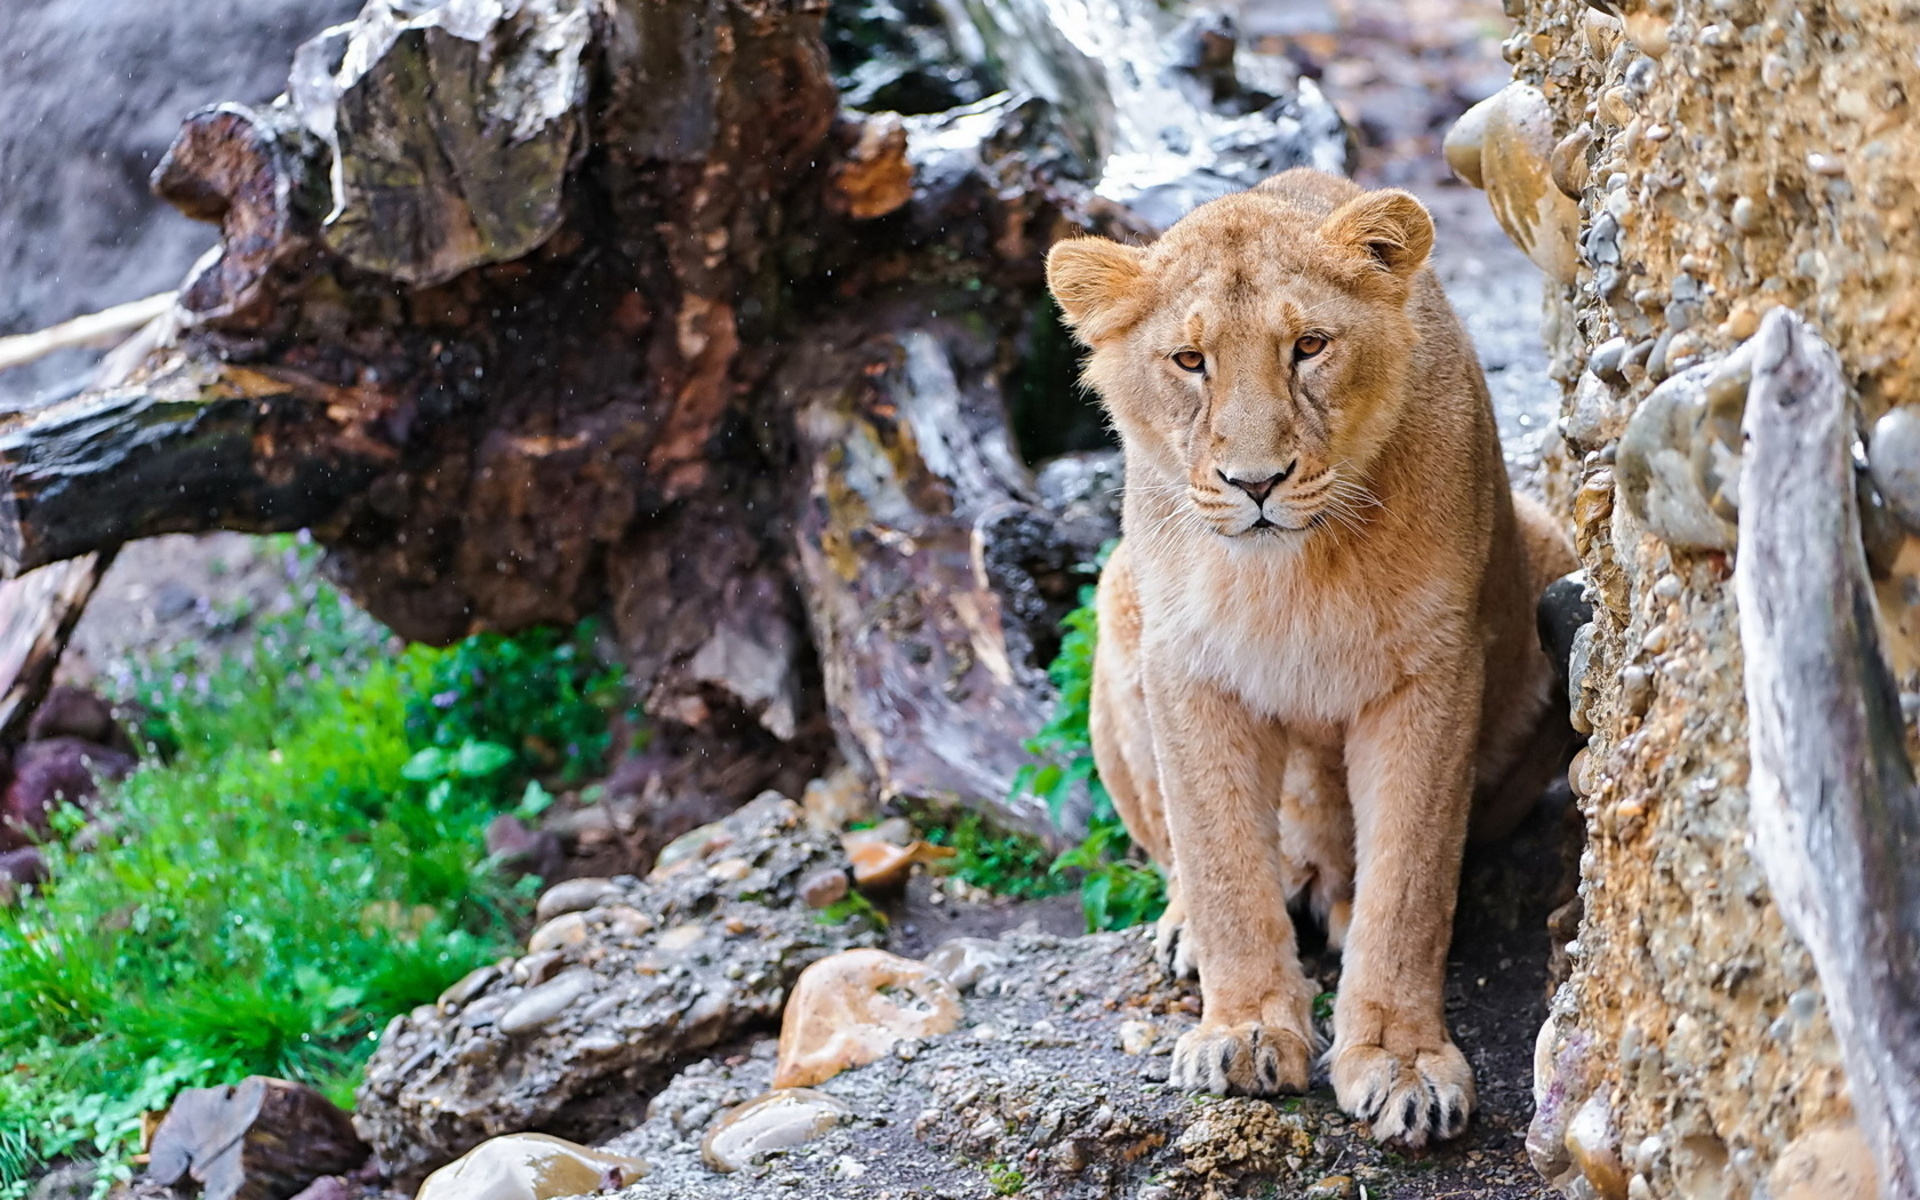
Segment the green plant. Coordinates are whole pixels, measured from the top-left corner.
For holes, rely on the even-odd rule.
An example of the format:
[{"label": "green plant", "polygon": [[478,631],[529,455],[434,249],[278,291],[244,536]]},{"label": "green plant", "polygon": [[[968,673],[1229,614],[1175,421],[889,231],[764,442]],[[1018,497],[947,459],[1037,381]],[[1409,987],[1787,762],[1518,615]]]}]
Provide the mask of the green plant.
[{"label": "green plant", "polygon": [[[309,585],[301,605],[255,617],[247,641],[208,664],[183,651],[131,665],[117,676],[121,696],[140,701],[153,756],[101,802],[110,819],[88,831],[96,845],[83,854],[65,837],[46,846],[51,882],[0,914],[0,1200],[18,1200],[31,1173],[62,1157],[100,1158],[100,1188],[126,1177],[142,1114],[164,1106],[177,1090],[267,1073],[309,1082],[345,1104],[385,1022],[514,947],[536,880],[508,881],[485,857],[484,826],[504,807],[535,816],[553,797],[531,779],[520,721],[591,756],[606,747],[586,727],[587,707],[605,725],[605,710],[584,697],[617,694],[618,675],[576,657],[581,640],[546,634],[397,652],[387,633],[322,584]],[[458,671],[507,660],[513,665],[486,678],[547,680],[544,710],[482,696],[471,704],[435,702]],[[82,816],[68,808],[59,832],[72,835]]]},{"label": "green plant", "polygon": [[823,909],[813,918],[817,924],[842,924],[855,919],[866,920],[874,929],[883,930],[889,925],[889,918],[863,894],[857,891],[850,891],[846,896]]},{"label": "green plant", "polygon": [[[1089,931],[1123,928],[1159,917],[1166,907],[1164,880],[1157,868],[1132,856],[1132,843],[1099,776],[1092,751],[1089,724],[1094,651],[1098,638],[1093,586],[1082,588],[1079,606],[1064,617],[1062,646],[1047,672],[1058,692],[1049,721],[1024,745],[1036,761],[1018,771],[1013,786],[1014,796],[1033,795],[1043,800],[1056,824],[1061,822],[1068,802],[1083,785],[1091,803],[1088,836],[1055,859],[1049,874],[1078,873],[1083,910]],[[1097,571],[1111,549],[1111,542],[1086,570]]]},{"label": "green plant", "polygon": [[595,624],[588,620],[570,633],[543,627],[511,636],[486,632],[460,642],[435,660],[428,687],[408,703],[407,728],[415,744],[455,753],[472,744],[489,744],[510,749],[527,771],[572,783],[600,771],[609,750],[609,714],[622,703],[621,671],[601,664],[593,652]]},{"label": "green plant", "polygon": [[1023,1172],[1009,1164],[999,1161],[994,1161],[986,1164],[984,1169],[990,1185],[998,1195],[1008,1196],[1016,1194],[1023,1190],[1026,1184],[1026,1178]]},{"label": "green plant", "polygon": [[1053,858],[1040,840],[1017,833],[999,833],[992,831],[978,814],[968,814],[950,827],[935,827],[927,831],[926,840],[935,845],[950,847],[956,852],[948,864],[949,872],[971,885],[1003,896],[1040,897],[1059,894],[1072,886],[1049,869]]}]

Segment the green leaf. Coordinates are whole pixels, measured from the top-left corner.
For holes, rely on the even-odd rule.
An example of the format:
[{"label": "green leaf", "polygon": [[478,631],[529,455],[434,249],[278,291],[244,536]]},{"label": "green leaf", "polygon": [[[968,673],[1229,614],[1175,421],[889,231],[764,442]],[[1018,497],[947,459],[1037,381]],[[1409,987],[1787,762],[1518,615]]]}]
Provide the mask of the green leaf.
[{"label": "green leaf", "polygon": [[530,780],[514,810],[514,815],[524,820],[531,820],[541,815],[554,803],[555,797],[535,781]]},{"label": "green leaf", "polygon": [[449,765],[450,773],[466,779],[483,778],[501,770],[513,762],[516,756],[513,750],[495,742],[470,740],[462,744],[452,756]]},{"label": "green leaf", "polygon": [[415,782],[430,782],[443,778],[450,771],[450,757],[447,752],[438,748],[428,747],[412,755],[401,767],[401,774],[404,779]]}]

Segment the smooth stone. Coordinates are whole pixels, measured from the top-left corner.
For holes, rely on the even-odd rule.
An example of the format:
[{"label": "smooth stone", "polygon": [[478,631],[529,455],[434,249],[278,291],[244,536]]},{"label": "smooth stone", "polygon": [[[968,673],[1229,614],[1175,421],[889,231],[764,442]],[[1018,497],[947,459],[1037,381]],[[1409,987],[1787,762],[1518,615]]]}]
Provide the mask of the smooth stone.
[{"label": "smooth stone", "polygon": [[855,840],[843,839],[843,844],[853,868],[853,879],[856,886],[889,889],[904,885],[914,865],[920,863],[932,864],[953,857],[955,853],[951,848],[935,846],[923,841],[913,840],[901,845],[887,840]]},{"label": "smooth stone", "polygon": [[810,1088],[798,1087],[773,1090],[724,1112],[710,1127],[701,1142],[702,1160],[715,1172],[727,1173],[750,1166],[761,1154],[805,1144],[854,1116],[850,1107],[834,1096]]},{"label": "smooth stone", "polygon": [[1602,1200],[1627,1200],[1628,1173],[1621,1158],[1606,1094],[1597,1092],[1588,1098],[1568,1124],[1565,1135],[1565,1146],[1573,1164]]},{"label": "smooth stone", "polygon": [[1472,106],[1449,129],[1443,140],[1443,154],[1449,167],[1460,180],[1477,189],[1484,188],[1482,152],[1488,116],[1497,94]]},{"label": "smooth stone", "polygon": [[685,923],[668,929],[660,935],[655,944],[658,950],[677,953],[686,950],[701,941],[706,931],[703,925],[696,923]]},{"label": "smooth stone", "polygon": [[1158,1029],[1150,1022],[1139,1020],[1127,1020],[1120,1025],[1118,1035],[1121,1050],[1128,1055],[1137,1056],[1146,1054],[1150,1052],[1158,1038]]},{"label": "smooth stone", "polygon": [[497,1023],[497,1028],[510,1036],[530,1032],[548,1025],[595,987],[596,975],[589,969],[576,969],[567,972],[527,992],[503,1014]]},{"label": "smooth stone", "polygon": [[1009,964],[1010,959],[995,940],[960,936],[943,943],[927,955],[924,961],[928,967],[962,992],[970,990],[989,974]]},{"label": "smooth stone", "polygon": [[804,879],[798,886],[799,895],[810,908],[825,909],[847,897],[850,887],[847,872],[834,868],[823,868]]},{"label": "smooth stone", "polygon": [[678,864],[706,857],[732,844],[733,835],[723,822],[716,822],[697,828],[672,840],[657,855],[651,874],[658,877]]},{"label": "smooth stone", "polygon": [[1580,224],[1579,206],[1556,185],[1551,176],[1551,159],[1555,146],[1551,113],[1543,93],[1529,84],[1512,82],[1484,104],[1490,105],[1482,140],[1481,170],[1490,205],[1508,237],[1557,282],[1570,285],[1576,281],[1579,267],[1578,236]]},{"label": "smooth stone", "polygon": [[1877,489],[1893,513],[1908,530],[1920,532],[1920,414],[1909,408],[1895,408],[1884,415],[1874,424],[1868,451],[1869,473]]},{"label": "smooth stone", "polygon": [[654,926],[654,920],[645,913],[628,905],[619,904],[605,910],[603,920],[609,932],[620,938],[636,938],[652,930]]},{"label": "smooth stone", "polygon": [[540,897],[536,907],[536,920],[543,923],[568,913],[585,911],[621,897],[624,891],[610,879],[599,877],[582,877],[561,882],[547,889]]},{"label": "smooth stone", "polygon": [[926,964],[872,949],[855,949],[833,955],[809,966],[797,979],[784,1013],[773,1084],[776,1088],[812,1086],[831,1078],[841,1071],[878,1060],[903,1039],[934,1037],[954,1030],[963,1011],[958,990]]},{"label": "smooth stone", "polygon": [[483,991],[488,985],[501,976],[501,969],[496,965],[490,964],[473,970],[443,991],[437,1003],[445,1010],[465,1004]]},{"label": "smooth stone", "polygon": [[568,912],[541,925],[530,937],[527,945],[528,953],[539,953],[580,944],[587,940],[588,930],[585,915],[580,912]]},{"label": "smooth stone", "polygon": [[1352,1177],[1344,1175],[1329,1175],[1322,1178],[1309,1187],[1302,1200],[1350,1200],[1357,1195],[1357,1185]]},{"label": "smooth stone", "polygon": [[417,1192],[414,1200],[552,1200],[630,1186],[652,1170],[647,1162],[584,1147],[546,1134],[524,1133],[492,1138],[427,1177]]}]

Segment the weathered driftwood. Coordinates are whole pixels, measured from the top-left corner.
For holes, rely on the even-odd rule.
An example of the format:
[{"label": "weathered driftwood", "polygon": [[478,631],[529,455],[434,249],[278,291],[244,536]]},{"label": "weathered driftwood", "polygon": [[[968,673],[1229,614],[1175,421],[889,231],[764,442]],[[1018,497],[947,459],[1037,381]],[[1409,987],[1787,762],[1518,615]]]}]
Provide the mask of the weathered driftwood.
[{"label": "weathered driftwood", "polygon": [[[436,6],[377,4],[299,51],[287,96],[270,107],[219,106],[191,118],[155,180],[163,195],[222,227],[222,243],[181,292],[192,325],[173,354],[130,381],[0,425],[0,468],[11,477],[15,511],[0,537],[13,570],[166,529],[313,527],[345,587],[404,636],[429,641],[606,611],[664,748],[692,748],[726,774],[705,785],[738,797],[829,765],[836,744],[887,792],[984,805],[1035,829],[1040,813],[1001,805],[1047,694],[1035,649],[1074,588],[1068,569],[1087,549],[1039,512],[1002,403],[1046,310],[1041,256],[1075,229],[1140,237],[1193,202],[1299,162],[1338,166],[1347,145],[1337,117],[1310,85],[1236,58],[1221,27],[1172,28],[1146,0],[996,0],[909,39],[930,61],[885,63],[885,94],[970,101],[938,112],[843,112],[835,85],[864,64],[830,59],[817,0],[465,0]],[[886,22],[847,2],[834,45],[901,46]],[[1064,353],[1057,376],[1024,381],[1044,405],[1077,406]]]},{"label": "weathered driftwood", "polygon": [[1776,308],[1757,333],[1752,381],[1742,425],[1748,438],[1735,577],[1746,675],[1754,846],[1785,919],[1812,952],[1845,1057],[1854,1108],[1879,1161],[1883,1194],[1891,1200],[1920,1197],[1920,793],[1905,751],[1897,693],[1879,645],[1873,595],[1862,547],[1850,448],[1856,436],[1839,357],[1795,315]]}]

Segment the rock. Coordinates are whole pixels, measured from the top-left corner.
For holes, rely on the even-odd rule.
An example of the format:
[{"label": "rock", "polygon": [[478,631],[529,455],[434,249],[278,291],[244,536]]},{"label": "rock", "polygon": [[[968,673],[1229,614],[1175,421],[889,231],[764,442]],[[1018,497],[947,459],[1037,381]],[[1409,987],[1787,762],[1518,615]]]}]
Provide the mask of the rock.
[{"label": "rock", "polygon": [[1769,1174],[1768,1185],[1772,1200],[1874,1200],[1882,1194],[1872,1151],[1855,1123],[1833,1121],[1802,1133],[1785,1148]]},{"label": "rock", "polygon": [[1626,1200],[1628,1175],[1620,1156],[1617,1135],[1614,1130],[1607,1095],[1597,1091],[1581,1106],[1567,1126],[1564,1136],[1565,1145],[1573,1167],[1591,1186],[1601,1200]]},{"label": "rock", "polygon": [[808,1088],[780,1088],[725,1111],[714,1123],[701,1141],[701,1156],[710,1168],[719,1172],[731,1172],[750,1166],[763,1154],[804,1144],[854,1115],[845,1103],[828,1094]]},{"label": "rock", "polygon": [[1309,1187],[1303,1196],[1303,1200],[1352,1200],[1357,1194],[1356,1184],[1352,1177],[1345,1175],[1330,1175],[1321,1178]]},{"label": "rock", "polygon": [[350,1117],[311,1088],[282,1080],[253,1075],[237,1085],[181,1091],[153,1134],[146,1178],[166,1188],[193,1180],[203,1200],[288,1200],[318,1177],[354,1170],[367,1160],[370,1148],[356,1134]]},{"label": "rock", "polygon": [[515,873],[546,878],[558,872],[565,860],[565,853],[558,837],[550,832],[532,830],[511,813],[503,813],[490,820],[485,832],[485,843],[488,851],[502,866]]},{"label": "rock", "polygon": [[1869,471],[1875,486],[1901,524],[1910,533],[1920,533],[1920,414],[1909,408],[1894,408],[1874,423],[1868,448]]},{"label": "rock", "polygon": [[28,846],[0,853],[0,906],[11,904],[25,887],[42,883],[47,878],[47,867],[43,853],[38,847]]},{"label": "rock", "polygon": [[134,748],[115,717],[112,705],[92,690],[67,684],[55,684],[34,712],[27,728],[27,738],[30,742],[66,737],[105,746],[130,754]]},{"label": "rock", "polygon": [[897,210],[912,198],[912,167],[907,158],[907,135],[898,113],[885,112],[868,116],[859,123],[855,141],[846,158],[835,167],[830,202],[856,220],[874,219]]},{"label": "rock", "polygon": [[555,1200],[560,1197],[582,1196],[628,1186],[646,1176],[650,1168],[644,1161],[591,1149],[546,1134],[522,1133],[492,1138],[429,1176],[419,1189],[414,1200]]},{"label": "rock", "polygon": [[592,970],[581,968],[566,972],[529,990],[499,1018],[495,1028],[509,1036],[536,1031],[552,1023],[598,987],[599,978]]},{"label": "rock", "polygon": [[327,1175],[315,1180],[294,1196],[293,1200],[357,1200],[363,1189],[344,1175]]},{"label": "rock", "polygon": [[971,991],[995,972],[1007,966],[1009,961],[1000,943],[988,939],[971,937],[957,937],[942,943],[924,958],[925,965],[961,992]]},{"label": "rock", "polygon": [[1511,239],[1556,282],[1569,285],[1577,280],[1579,261],[1576,240],[1581,221],[1578,205],[1552,181],[1551,159],[1555,146],[1551,113],[1540,89],[1516,81],[1487,101],[1481,140],[1480,167],[1486,194],[1497,218]]},{"label": "rock", "polygon": [[852,863],[854,881],[859,887],[881,890],[895,889],[903,885],[916,864],[941,862],[954,856],[955,850],[916,840],[904,846],[881,840],[867,840],[848,843],[845,848]]},{"label": "rock", "polygon": [[64,803],[86,806],[98,793],[98,779],[119,780],[132,771],[135,761],[126,753],[73,737],[59,737],[25,744],[15,753],[13,775],[0,804],[0,850],[15,849],[39,840],[49,831],[48,812]]},{"label": "rock", "polygon": [[776,1088],[802,1087],[823,1082],[844,1070],[875,1060],[904,1038],[927,1038],[952,1031],[962,1016],[959,991],[925,964],[871,949],[855,949],[815,963],[801,974],[782,1019],[779,1062],[773,1081]]},{"label": "rock", "polygon": [[1475,188],[1485,188],[1482,161],[1482,154],[1488,119],[1498,98],[1497,94],[1474,105],[1458,118],[1449,129],[1443,140],[1443,154],[1449,167],[1460,180]]},{"label": "rock", "polygon": [[543,892],[536,906],[536,920],[544,923],[566,914],[586,911],[604,903],[620,898],[624,893],[623,889],[611,879],[595,877],[580,877],[555,884]]},{"label": "rock", "polygon": [[[680,1062],[758,1023],[774,1022],[803,968],[830,954],[876,940],[865,922],[823,923],[797,897],[800,881],[824,869],[847,870],[836,840],[810,831],[797,804],[769,793],[699,835],[697,847],[727,846],[727,855],[748,864],[747,875],[731,883],[703,870],[669,869],[645,880],[615,879],[636,934],[613,935],[589,924],[587,943],[545,951],[548,980],[510,970],[473,986],[461,1016],[430,1007],[395,1020],[382,1037],[359,1093],[355,1122],[404,1187],[503,1130],[540,1128],[587,1143],[638,1117],[649,1096]],[[468,1016],[496,1004],[497,1019],[468,1021]]]},{"label": "rock", "polygon": [[587,939],[587,916],[580,912],[570,912],[554,918],[541,925],[530,937],[526,948],[529,954],[581,944]]},{"label": "rock", "polygon": [[1717,385],[1724,379],[1739,379],[1747,357],[1744,352],[1727,359],[1698,364],[1664,381],[1640,404],[1619,440],[1616,470],[1621,496],[1647,529],[1678,550],[1730,550],[1735,542],[1735,525],[1715,507],[1737,491],[1739,439],[1736,433],[1729,435],[1709,399],[1728,389]]},{"label": "rock", "polygon": [[872,811],[873,797],[860,775],[850,767],[843,766],[828,776],[810,781],[805,789],[802,801],[809,822],[821,833],[839,833],[853,822],[867,818]]},{"label": "rock", "polygon": [[1158,1030],[1151,1022],[1136,1020],[1122,1022],[1119,1029],[1119,1044],[1122,1051],[1130,1055],[1144,1055],[1152,1050],[1158,1037]]},{"label": "rock", "polygon": [[801,882],[799,889],[802,898],[811,908],[824,909],[844,899],[850,890],[850,885],[846,871],[828,868],[814,874]]}]

